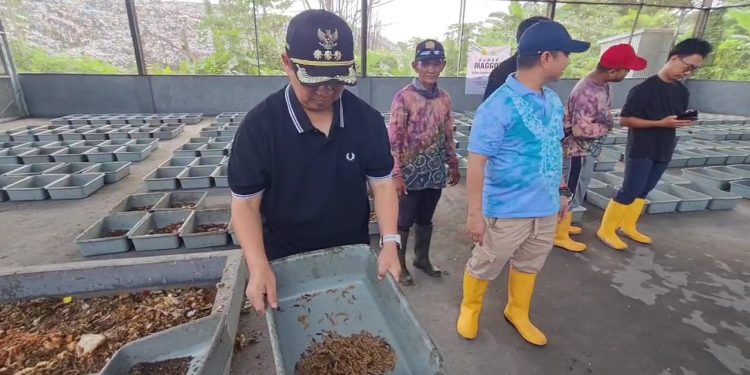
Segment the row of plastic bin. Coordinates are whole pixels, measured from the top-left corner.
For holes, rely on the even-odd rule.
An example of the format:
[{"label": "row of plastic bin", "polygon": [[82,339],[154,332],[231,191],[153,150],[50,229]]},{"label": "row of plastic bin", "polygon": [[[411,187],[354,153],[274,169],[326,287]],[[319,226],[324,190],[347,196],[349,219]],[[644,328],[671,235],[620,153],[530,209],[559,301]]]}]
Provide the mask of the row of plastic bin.
[{"label": "row of plastic bin", "polygon": [[43,141],[41,142],[60,141],[91,140],[126,139],[135,139],[152,138],[165,140],[175,138],[184,131],[185,124],[137,125],[58,125],[26,126],[5,131],[0,133],[0,141],[28,142]]},{"label": "row of plastic bin", "polygon": [[149,157],[153,150],[158,148],[158,140],[130,140],[124,144],[112,144],[108,141],[101,141],[100,145],[94,146],[84,146],[80,140],[81,145],[64,146],[53,144],[58,142],[53,142],[49,145],[35,148],[21,146],[5,149],[0,149],[0,165],[9,165],[47,163],[54,162],[65,163],[88,162],[101,162],[124,161],[136,162],[141,161]]},{"label": "row of plastic bin", "polygon": [[[214,187],[228,187],[228,163],[216,165],[204,165],[166,166],[160,167],[154,170],[142,179],[146,185],[147,190],[151,191],[164,190],[191,189],[198,189]],[[174,158],[167,162],[172,163],[181,158]]]},{"label": "row of plastic bin", "polygon": [[159,114],[135,113],[125,114],[73,114],[53,119],[49,122],[56,125],[99,125],[146,124],[156,125],[164,123],[169,123],[196,124],[203,120],[203,113],[163,113]]}]

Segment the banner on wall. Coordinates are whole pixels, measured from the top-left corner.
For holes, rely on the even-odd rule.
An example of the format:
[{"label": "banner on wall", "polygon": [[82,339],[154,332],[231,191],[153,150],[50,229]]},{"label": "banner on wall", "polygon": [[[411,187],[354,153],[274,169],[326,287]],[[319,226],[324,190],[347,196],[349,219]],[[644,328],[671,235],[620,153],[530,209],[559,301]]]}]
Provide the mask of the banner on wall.
[{"label": "banner on wall", "polygon": [[467,71],[465,83],[465,94],[470,95],[483,95],[485,91],[488,82],[488,78],[492,70],[505,60],[511,56],[511,50],[510,46],[502,46],[500,47],[471,47],[468,52],[467,61]]}]

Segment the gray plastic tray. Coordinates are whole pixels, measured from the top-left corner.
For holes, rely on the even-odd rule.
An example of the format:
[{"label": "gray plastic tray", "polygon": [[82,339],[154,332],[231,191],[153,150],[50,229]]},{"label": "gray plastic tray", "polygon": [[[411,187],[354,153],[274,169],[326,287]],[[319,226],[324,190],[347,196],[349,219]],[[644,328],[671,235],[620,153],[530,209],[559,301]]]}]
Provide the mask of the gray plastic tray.
[{"label": "gray plastic tray", "polygon": [[93,173],[100,173],[101,167],[101,163],[80,162],[78,163],[66,163],[63,167],[54,170],[54,173],[59,174],[70,174]]},{"label": "gray plastic tray", "polygon": [[697,184],[722,190],[728,191],[730,182],[742,179],[743,177],[707,168],[690,168],[682,170],[683,176]]},{"label": "gray plastic tray", "polygon": [[70,163],[79,162],[83,162],[88,161],[87,157],[87,153],[92,151],[96,149],[95,147],[83,146],[77,146],[73,147],[70,147],[56,152],[52,155],[55,161],[60,162]]},{"label": "gray plastic tray", "polygon": [[139,129],[128,126],[110,130],[108,134],[109,139],[113,140],[118,139],[130,139],[130,134],[135,133]]},{"label": "gray plastic tray", "polygon": [[126,147],[115,153],[116,159],[119,161],[124,161],[137,162],[141,161],[145,159],[150,155],[152,151],[152,147],[149,145],[131,145],[124,146]]},{"label": "gray plastic tray", "polygon": [[750,179],[745,179],[741,180],[733,181],[730,184],[730,192],[741,196],[746,199],[750,199]]},{"label": "gray plastic tray", "polygon": [[714,151],[710,149],[703,149],[696,151],[696,153],[703,154],[707,156],[706,165],[711,166],[721,165],[725,164],[729,155]]},{"label": "gray plastic tray", "polygon": [[189,167],[177,177],[180,183],[181,188],[186,189],[193,189],[210,188],[212,185],[212,173],[219,167],[211,165],[213,166],[193,166]]},{"label": "gray plastic tray", "polygon": [[65,167],[66,163],[39,163],[35,164],[24,165],[17,169],[13,171],[6,174],[6,175],[19,176],[29,176],[47,174],[63,174],[59,172],[57,172]]},{"label": "gray plastic tray", "polygon": [[109,139],[108,134],[106,134],[112,130],[112,128],[108,127],[101,127],[99,128],[95,128],[93,131],[89,132],[83,134],[84,139],[87,140],[105,140]]},{"label": "gray plastic tray", "polygon": [[750,165],[733,165],[729,166],[719,167],[713,167],[709,169],[720,171],[730,174],[736,175],[744,179],[750,179]]},{"label": "gray plastic tray", "polygon": [[579,207],[575,207],[571,209],[572,217],[572,222],[580,222],[587,211],[586,207],[580,206]]},{"label": "gray plastic tray", "polygon": [[601,172],[613,171],[617,163],[617,160],[609,158],[605,156],[599,156],[596,160],[594,167],[594,171]]},{"label": "gray plastic tray", "polygon": [[58,141],[62,140],[61,134],[65,132],[71,130],[68,128],[62,128],[58,129],[48,130],[42,133],[37,134],[37,139],[40,141]]},{"label": "gray plastic tray", "polygon": [[136,140],[128,139],[111,139],[108,145],[115,146],[124,146],[133,144],[137,141]]},{"label": "gray plastic tray", "polygon": [[120,152],[127,146],[117,145],[106,145],[97,147],[93,150],[87,154],[88,161],[101,163],[104,162],[112,162],[116,161],[115,152]]},{"label": "gray plastic tray", "polygon": [[267,311],[266,316],[277,375],[293,375],[295,364],[314,338],[325,330],[348,336],[364,330],[385,338],[396,353],[397,361],[393,374],[406,375],[412,374],[428,375],[445,373],[442,357],[431,339],[420,325],[409,303],[390,276],[381,281],[377,280],[377,259],[368,245],[355,245],[295,255],[271,263],[276,275],[279,311]]},{"label": "gray plastic tray", "polygon": [[648,202],[646,208],[646,212],[650,214],[668,213],[676,211],[678,206],[681,202],[680,198],[674,196],[655,189],[650,192],[646,198]]},{"label": "gray plastic tray", "polygon": [[230,143],[216,142],[208,143],[205,148],[199,150],[200,156],[222,156],[227,154],[227,149]]},{"label": "gray plastic tray", "polygon": [[197,210],[185,225],[184,231],[181,236],[186,248],[192,249],[197,248],[218,247],[227,245],[229,238],[228,233],[226,229],[221,231],[204,233],[199,233],[195,232],[197,226],[207,224],[229,224],[231,217],[230,209],[226,208],[215,208],[217,209]]},{"label": "gray plastic tray", "polygon": [[609,185],[605,183],[598,180],[592,178],[589,183],[588,188],[597,188],[609,186]]},{"label": "gray plastic tray", "polygon": [[159,139],[153,138],[144,138],[140,139],[134,139],[132,145],[150,145],[152,149],[152,151],[158,149],[159,147]]},{"label": "gray plastic tray", "polygon": [[[170,210],[189,209],[198,210],[204,208],[206,203],[205,199],[208,193],[204,191],[193,191],[187,192],[174,192],[166,193],[166,196],[156,204],[154,205],[153,210],[158,211]],[[182,207],[187,202],[191,202],[194,204],[190,207]]]},{"label": "gray plastic tray", "polygon": [[10,201],[26,201],[45,200],[49,198],[48,194],[45,187],[67,176],[68,175],[56,174],[52,174],[48,175],[29,176],[4,188],[8,196]]},{"label": "gray plastic tray", "polygon": [[228,178],[228,165],[221,165],[215,169],[211,176],[213,177],[214,186],[219,187],[229,187]]},{"label": "gray plastic tray", "polygon": [[24,165],[16,164],[9,164],[5,165],[0,165],[0,176],[5,175],[19,169],[24,167]]},{"label": "gray plastic tray", "polygon": [[70,147],[75,147],[84,146],[85,141],[81,140],[62,140],[64,141],[60,141],[58,145],[55,146]]},{"label": "gray plastic tray", "polygon": [[724,148],[716,148],[715,151],[728,155],[726,162],[726,164],[742,164],[746,162],[750,156],[750,150],[739,148],[731,148],[728,147]]},{"label": "gray plastic tray", "polygon": [[131,162],[108,162],[106,163],[101,163],[101,166],[98,172],[105,173],[105,183],[108,184],[116,183],[130,174],[130,168]]},{"label": "gray plastic tray", "polygon": [[168,140],[173,139],[179,135],[180,131],[177,127],[169,128],[163,125],[160,129],[153,133],[154,138],[161,140]]},{"label": "gray plastic tray", "polygon": [[175,190],[179,188],[179,183],[177,177],[186,171],[187,167],[161,167],[156,169],[143,178],[144,181],[148,190],[152,191],[155,190]]},{"label": "gray plastic tray", "polygon": [[21,176],[0,176],[0,201],[6,201],[10,199],[4,189],[6,187],[22,180],[27,177]]},{"label": "gray plastic tray", "polygon": [[137,194],[129,195],[121,201],[110,210],[110,214],[133,212],[144,212],[153,210],[154,206],[163,200],[167,195],[167,193],[146,193],[144,194]]},{"label": "gray plastic tray", "polygon": [[[147,212],[130,212],[107,216],[101,219],[88,228],[74,240],[79,247],[80,251],[83,256],[92,256],[105,254],[120,253],[129,251],[132,246],[128,236],[132,230],[142,220],[147,216]],[[116,230],[124,230],[128,232],[121,236],[110,237],[109,233]]]},{"label": "gray plastic tray", "polygon": [[611,198],[619,191],[615,188],[609,185],[602,187],[589,187],[586,194],[586,201],[591,204],[603,210],[605,210]]},{"label": "gray plastic tray", "polygon": [[81,199],[88,197],[100,189],[104,186],[104,173],[87,173],[85,174],[78,174],[70,175],[51,184],[45,187],[51,199],[56,200]]},{"label": "gray plastic tray", "polygon": [[20,147],[15,147],[13,148],[0,150],[0,165],[17,164],[22,164],[22,161],[19,156],[20,155],[30,151],[34,151],[34,148]]},{"label": "gray plastic tray", "polygon": [[678,155],[688,157],[688,159],[685,165],[687,167],[694,167],[701,166],[705,165],[708,157],[707,155],[697,153],[692,151],[684,150],[675,150],[673,155]]},{"label": "gray plastic tray", "polygon": [[[180,238],[186,222],[191,218],[194,213],[192,210],[171,210],[169,211],[159,211],[151,213],[135,227],[129,236],[134,245],[136,251],[145,251],[175,249],[180,247]],[[162,228],[182,221],[182,224],[176,232],[171,234],[163,234],[149,235],[147,234],[150,229]]]},{"label": "gray plastic tray", "polygon": [[66,148],[61,146],[52,146],[50,147],[38,148],[24,153],[19,155],[20,158],[23,164],[30,164],[41,163],[54,162],[52,154],[56,152],[60,151]]},{"label": "gray plastic tray", "polygon": [[232,136],[216,136],[218,137],[214,137],[209,143],[218,143],[216,142],[222,143],[220,142],[228,143],[232,143],[234,139],[234,137]]},{"label": "gray plastic tray", "polygon": [[191,143],[206,144],[210,142],[215,138],[212,137],[192,137],[191,139],[190,137],[187,143]]},{"label": "gray plastic tray", "polygon": [[677,211],[684,212],[697,211],[701,211],[706,209],[712,198],[708,195],[688,189],[679,185],[667,184],[662,184],[656,188],[657,190],[681,199],[681,200],[677,207]]},{"label": "gray plastic tray", "polygon": [[206,144],[192,143],[186,143],[173,151],[173,155],[176,157],[195,157],[199,156],[199,152],[204,149],[207,145]]},{"label": "gray plastic tray", "polygon": [[[97,147],[111,145],[111,141],[109,140],[85,140],[81,142],[79,146],[82,147],[88,147],[95,148]],[[68,146],[71,147],[73,146]]]},{"label": "gray plastic tray", "polygon": [[84,140],[84,133],[90,132],[94,130],[91,126],[85,126],[79,127],[66,132],[61,133],[62,140]]},{"label": "gray plastic tray", "polygon": [[623,178],[611,173],[600,172],[598,173],[594,173],[592,176],[593,179],[597,180],[606,184],[614,187],[618,187],[622,186]]},{"label": "gray plastic tray", "polygon": [[[660,179],[660,183],[664,183],[680,185],[689,184],[691,183],[691,181],[677,176],[672,175],[668,173],[664,173]],[[624,172],[609,172],[609,174],[619,177],[624,179]]]},{"label": "gray plastic tray", "polygon": [[733,210],[742,198],[741,196],[732,193],[717,189],[699,185],[691,183],[687,185],[681,185],[682,187],[710,196],[711,200],[707,207],[710,210]]},{"label": "gray plastic tray", "polygon": [[40,133],[32,130],[27,130],[25,131],[18,132],[11,134],[11,138],[13,141],[26,142],[37,141],[36,134]]},{"label": "gray plastic tray", "polygon": [[225,157],[225,156],[220,155],[218,156],[204,156],[197,158],[196,163],[193,165],[198,166],[214,166],[219,165],[224,161]]},{"label": "gray plastic tray", "polygon": [[198,157],[172,157],[160,165],[160,167],[186,167],[194,165],[197,161]]}]

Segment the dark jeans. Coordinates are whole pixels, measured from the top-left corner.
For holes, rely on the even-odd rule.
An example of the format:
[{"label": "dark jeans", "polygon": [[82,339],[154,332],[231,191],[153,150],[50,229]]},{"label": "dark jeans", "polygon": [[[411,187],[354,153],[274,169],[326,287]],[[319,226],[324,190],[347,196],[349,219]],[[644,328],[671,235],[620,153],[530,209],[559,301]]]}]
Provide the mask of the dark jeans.
[{"label": "dark jeans", "polygon": [[648,194],[656,185],[667,168],[669,162],[660,162],[647,159],[642,159],[626,158],[625,172],[623,185],[614,199],[619,204],[630,205],[636,198],[645,198]]},{"label": "dark jeans", "polygon": [[408,190],[408,194],[401,197],[399,201],[398,231],[409,231],[413,224],[428,226],[432,224],[432,218],[442,193],[442,189],[427,189],[425,190]]}]

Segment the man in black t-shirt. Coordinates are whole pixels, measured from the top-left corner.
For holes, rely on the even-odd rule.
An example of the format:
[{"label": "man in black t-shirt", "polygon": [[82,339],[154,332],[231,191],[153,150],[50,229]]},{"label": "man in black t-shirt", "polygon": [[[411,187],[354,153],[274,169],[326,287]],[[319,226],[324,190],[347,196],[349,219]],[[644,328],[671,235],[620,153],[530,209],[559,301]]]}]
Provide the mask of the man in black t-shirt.
[{"label": "man in black t-shirt", "polygon": [[646,197],[656,185],[670,162],[676,145],[676,129],[692,125],[693,119],[678,119],[678,115],[685,113],[689,103],[689,91],[680,81],[689,77],[701,67],[707,55],[711,53],[712,47],[708,42],[693,37],[678,43],[670,52],[668,61],[657,74],[631,89],[621,113],[621,125],[629,128],[628,142],[625,163],[625,173],[623,185],[617,195],[610,201],[597,234],[604,243],[617,250],[623,250],[628,247],[617,235],[618,228],[627,237],[639,243],[649,244],[653,240],[637,230],[637,223],[646,204]]},{"label": "man in black t-shirt", "polygon": [[[488,84],[485,90],[483,101],[485,100],[506,82],[508,76],[517,71],[517,65],[518,51],[509,58],[500,63],[497,67],[493,69],[488,79]],[[536,16],[523,20],[519,25],[517,31],[516,40],[519,41],[524,32],[533,25],[544,20],[549,20],[549,18],[542,16]]]},{"label": "man in black t-shirt", "polygon": [[246,294],[255,309],[262,314],[267,306],[278,308],[275,274],[269,264],[270,260],[308,251],[353,244],[369,244],[368,224],[370,213],[367,192],[368,182],[374,196],[375,210],[380,226],[382,249],[378,257],[378,277],[383,278],[388,272],[397,278],[400,273],[398,254],[400,239],[397,230],[398,197],[391,177],[393,164],[387,132],[382,115],[363,101],[344,89],[345,85],[353,86],[357,83],[352,32],[344,20],[332,13],[321,10],[307,10],[291,19],[287,30],[285,51],[281,56],[290,84],[268,97],[249,112],[239,129],[234,141],[228,167],[228,177],[232,195],[232,225],[241,245],[250,273]]}]

